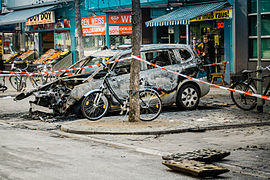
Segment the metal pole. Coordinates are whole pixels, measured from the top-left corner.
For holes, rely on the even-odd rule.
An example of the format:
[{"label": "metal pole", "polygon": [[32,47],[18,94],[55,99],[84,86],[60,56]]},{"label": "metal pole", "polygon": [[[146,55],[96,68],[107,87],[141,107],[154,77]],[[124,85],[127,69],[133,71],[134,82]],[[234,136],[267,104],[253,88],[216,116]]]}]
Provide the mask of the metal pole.
[{"label": "metal pole", "polygon": [[189,38],[190,34],[189,24],[186,24],[186,44],[189,45],[190,41],[190,36]]},{"label": "metal pole", "polygon": [[[260,70],[261,68],[261,17],[260,4],[260,0],[257,0],[257,54],[258,58],[257,65],[257,70]],[[258,98],[257,101],[257,111],[259,112],[263,112],[263,102],[261,98]],[[257,94],[262,94],[262,83],[261,81],[257,81]],[[262,78],[262,72],[257,72],[257,78],[260,79]]]}]

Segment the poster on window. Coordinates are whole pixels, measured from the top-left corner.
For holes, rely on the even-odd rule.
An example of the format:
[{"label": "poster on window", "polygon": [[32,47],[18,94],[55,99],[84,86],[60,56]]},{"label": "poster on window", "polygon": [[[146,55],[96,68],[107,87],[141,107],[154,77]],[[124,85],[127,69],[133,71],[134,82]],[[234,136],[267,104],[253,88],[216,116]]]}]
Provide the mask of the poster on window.
[{"label": "poster on window", "polygon": [[96,36],[105,35],[105,26],[96,26],[98,27],[93,27],[85,28],[81,29],[83,30],[83,36]]},{"label": "poster on window", "polygon": [[132,34],[132,26],[110,26],[109,29],[109,35],[128,35]]}]

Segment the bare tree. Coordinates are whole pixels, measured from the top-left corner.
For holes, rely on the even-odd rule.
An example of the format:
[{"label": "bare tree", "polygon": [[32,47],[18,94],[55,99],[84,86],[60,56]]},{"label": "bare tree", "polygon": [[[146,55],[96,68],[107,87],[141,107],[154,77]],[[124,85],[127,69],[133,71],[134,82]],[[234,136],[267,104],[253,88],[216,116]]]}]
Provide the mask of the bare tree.
[{"label": "bare tree", "polygon": [[76,23],[78,39],[79,56],[79,60],[83,58],[84,56],[84,52],[83,41],[82,37],[83,38],[82,28],[81,19],[80,4],[80,0],[74,0],[75,7]]},{"label": "bare tree", "polygon": [[[130,99],[129,122],[136,122],[140,120],[140,110],[139,99],[139,95],[138,91],[139,91],[140,70],[140,63],[138,60],[132,59],[131,63],[130,72],[130,90],[129,95]],[[142,39],[142,20],[141,13],[140,0],[132,0],[132,55],[137,56],[141,55],[140,54],[140,50]]]}]

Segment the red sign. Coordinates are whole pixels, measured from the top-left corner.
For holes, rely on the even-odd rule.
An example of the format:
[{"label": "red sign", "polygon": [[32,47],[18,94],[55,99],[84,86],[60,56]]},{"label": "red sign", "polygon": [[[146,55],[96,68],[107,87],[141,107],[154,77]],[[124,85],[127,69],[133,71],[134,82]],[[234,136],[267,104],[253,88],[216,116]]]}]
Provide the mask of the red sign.
[{"label": "red sign", "polygon": [[[105,15],[101,15],[103,16],[98,16],[92,17],[94,16],[90,17],[82,17],[81,19],[82,27],[86,27],[94,25],[104,25],[105,23]],[[76,26],[76,22],[75,20],[75,24]]]},{"label": "red sign", "polygon": [[218,29],[223,29],[224,27],[224,22],[219,22],[221,23],[217,23]]},{"label": "red sign", "polygon": [[98,27],[93,27],[85,28],[81,29],[83,30],[83,36],[96,36],[105,35],[105,26],[96,26]]},{"label": "red sign", "polygon": [[109,15],[109,24],[131,24],[132,22],[131,18],[131,14],[122,14],[120,15]]},{"label": "red sign", "polygon": [[109,35],[127,35],[132,34],[132,26],[110,26],[109,29]]}]

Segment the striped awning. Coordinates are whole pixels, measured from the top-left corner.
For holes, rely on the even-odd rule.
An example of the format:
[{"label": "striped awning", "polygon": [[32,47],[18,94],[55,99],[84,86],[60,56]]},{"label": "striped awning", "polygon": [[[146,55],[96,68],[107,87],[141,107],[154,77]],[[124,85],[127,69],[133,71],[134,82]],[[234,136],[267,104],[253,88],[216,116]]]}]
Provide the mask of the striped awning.
[{"label": "striped awning", "polygon": [[53,9],[56,6],[48,6],[44,7],[34,8],[29,9],[19,10],[11,12],[5,15],[1,15],[0,18],[0,25],[5,25],[14,24],[18,23],[27,22],[27,19],[31,17],[49,10]]},{"label": "striped awning", "polygon": [[154,19],[146,22],[146,27],[166,26],[174,25],[178,25],[183,24],[183,25],[191,23],[190,22],[190,20],[198,16],[204,15],[211,12],[216,10],[221,9],[228,3],[226,2],[219,2],[217,3],[213,3],[197,5],[180,7],[180,8],[172,12]]}]

